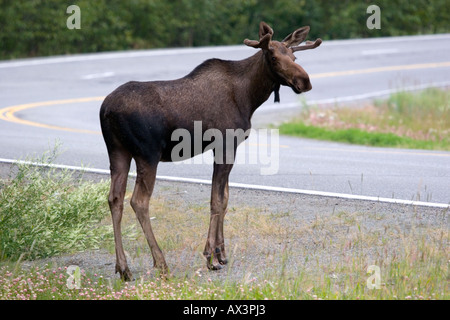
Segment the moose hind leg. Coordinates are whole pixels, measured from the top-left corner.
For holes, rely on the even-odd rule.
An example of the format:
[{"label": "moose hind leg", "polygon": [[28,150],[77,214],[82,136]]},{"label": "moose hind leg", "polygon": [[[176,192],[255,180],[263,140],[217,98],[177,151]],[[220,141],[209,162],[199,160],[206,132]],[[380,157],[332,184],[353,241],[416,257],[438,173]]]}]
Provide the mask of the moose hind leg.
[{"label": "moose hind leg", "polygon": [[221,265],[225,265],[228,261],[226,256],[225,249],[223,229],[224,219],[227,212],[227,207],[229,194],[228,181],[225,186],[225,189],[223,195],[223,200],[221,204],[222,209],[219,216],[216,239],[216,253],[218,260]]},{"label": "moose hind leg", "polygon": [[163,275],[167,274],[168,268],[163,254],[157,243],[156,239],[153,233],[149,216],[149,202],[154,186],[156,177],[157,163],[149,163],[143,160],[136,159],[137,171],[137,175],[136,182],[131,201],[131,205],[136,214],[137,218],[140,223],[152,254],[154,266],[160,270]]},{"label": "moose hind leg", "polygon": [[116,265],[115,269],[120,275],[123,280],[128,281],[132,280],[132,274],[128,267],[127,262],[122,243],[121,228],[121,223],[123,211],[123,205],[127,182],[128,173],[130,166],[131,156],[124,152],[121,153],[117,152],[110,155],[111,183],[110,191],[108,201],[112,217],[115,243],[116,259]]}]

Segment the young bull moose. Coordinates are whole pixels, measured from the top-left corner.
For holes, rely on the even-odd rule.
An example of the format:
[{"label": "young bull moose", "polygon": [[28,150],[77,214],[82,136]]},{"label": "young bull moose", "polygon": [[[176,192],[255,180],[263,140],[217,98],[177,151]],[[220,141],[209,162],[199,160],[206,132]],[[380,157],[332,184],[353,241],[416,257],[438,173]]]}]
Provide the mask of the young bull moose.
[{"label": "young bull moose", "polygon": [[[155,182],[157,166],[160,161],[173,161],[172,152],[175,143],[172,139],[172,133],[178,129],[188,130],[192,135],[194,131],[194,122],[201,121],[203,133],[209,129],[219,130],[225,141],[225,133],[227,129],[247,131],[251,126],[251,117],[255,110],[275,92],[275,101],[279,101],[278,92],[280,85],[290,86],[297,95],[312,89],[308,75],[301,66],[295,63],[294,52],[318,47],[322,43],[321,39],[301,45],[310,30],[308,26],[297,29],[280,42],[272,40],[273,31],[268,24],[261,21],[259,31],[259,41],[245,39],[244,43],[248,46],[261,50],[249,58],[239,61],[227,61],[216,59],[210,59],[201,64],[185,77],[174,81],[129,82],[119,87],[105,98],[100,110],[100,122],[110,161],[111,185],[108,199],[112,217],[115,241],[116,257],[116,270],[124,280],[132,280],[132,275],[128,267],[122,244],[121,233],[121,221],[123,210],[123,203],[130,164],[132,159],[136,161],[137,174],[135,186],[131,200],[131,205],[141,225],[152,253],[154,265],[164,273],[168,271],[164,256],[158,245],[151,228],[149,216],[149,203]],[[213,172],[210,205],[211,209],[210,222],[204,254],[208,268],[213,270],[220,269],[227,261],[224,244],[223,224],[228,202],[228,178],[234,162],[224,161],[228,154],[234,156],[238,143],[233,136],[232,143],[224,141],[223,146],[222,159],[215,158]],[[203,153],[205,145],[199,148],[192,145],[192,149]]]}]

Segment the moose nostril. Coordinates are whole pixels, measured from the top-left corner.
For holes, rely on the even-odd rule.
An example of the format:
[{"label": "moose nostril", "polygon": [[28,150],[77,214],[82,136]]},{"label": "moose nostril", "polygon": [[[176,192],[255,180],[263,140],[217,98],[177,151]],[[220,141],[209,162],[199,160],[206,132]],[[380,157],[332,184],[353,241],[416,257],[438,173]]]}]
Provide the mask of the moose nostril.
[{"label": "moose nostril", "polygon": [[308,78],[305,82],[305,90],[308,91],[312,89],[312,86],[309,79]]}]

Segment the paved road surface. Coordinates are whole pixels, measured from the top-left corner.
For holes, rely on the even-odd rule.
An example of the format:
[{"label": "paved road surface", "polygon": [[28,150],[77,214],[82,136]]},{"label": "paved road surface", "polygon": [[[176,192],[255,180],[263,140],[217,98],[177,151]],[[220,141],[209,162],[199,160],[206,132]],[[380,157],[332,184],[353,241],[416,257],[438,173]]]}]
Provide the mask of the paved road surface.
[{"label": "paved road surface", "polygon": [[[250,56],[256,50],[243,46],[134,51],[17,60],[0,63],[0,158],[21,159],[31,155],[38,155],[52,147],[57,139],[63,143],[63,151],[56,163],[78,166],[82,164],[96,168],[108,168],[106,149],[99,131],[98,111],[103,97],[128,80],[174,79],[185,75],[201,62],[212,57],[234,60]],[[234,182],[383,197],[444,203],[450,203],[450,152],[372,148],[284,137],[279,137],[279,158],[274,156],[264,163],[259,154],[256,163],[237,164],[229,179]],[[367,99],[376,96],[382,96],[399,89],[417,89],[429,86],[448,86],[450,70],[450,35],[442,35],[333,41],[325,42],[317,49],[297,53],[298,61],[311,76],[313,90],[302,96],[297,96],[288,87],[281,90],[281,104],[273,104],[273,96],[255,113],[253,122],[256,127],[263,127],[268,123],[277,123],[301,110],[301,98],[309,103],[320,104]],[[172,164],[162,163],[159,167],[158,175],[211,179],[212,167],[206,164]],[[255,152],[255,145],[247,145],[239,148],[241,156]],[[275,175],[261,175],[261,168],[275,168]]]}]

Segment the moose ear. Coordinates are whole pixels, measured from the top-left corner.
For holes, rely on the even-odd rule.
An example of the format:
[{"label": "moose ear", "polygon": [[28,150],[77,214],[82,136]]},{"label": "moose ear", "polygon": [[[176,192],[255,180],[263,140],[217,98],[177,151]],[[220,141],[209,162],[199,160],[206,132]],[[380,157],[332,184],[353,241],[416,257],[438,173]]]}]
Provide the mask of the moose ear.
[{"label": "moose ear", "polygon": [[273,30],[268,24],[261,20],[259,30],[259,37],[261,42],[262,38],[268,34],[271,36],[273,35]]},{"label": "moose ear", "polygon": [[267,50],[269,48],[269,44],[272,38],[273,32],[272,28],[266,23],[262,21],[261,23],[260,21],[259,33],[259,37],[260,37],[259,41],[246,39],[244,40],[244,44],[245,44],[254,48],[259,48]]},{"label": "moose ear", "polygon": [[310,30],[310,26],[305,26],[303,27],[298,29],[293,32],[286,37],[282,42],[288,47],[299,45],[301,43],[305,40]]}]

